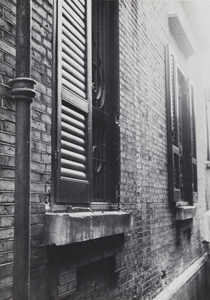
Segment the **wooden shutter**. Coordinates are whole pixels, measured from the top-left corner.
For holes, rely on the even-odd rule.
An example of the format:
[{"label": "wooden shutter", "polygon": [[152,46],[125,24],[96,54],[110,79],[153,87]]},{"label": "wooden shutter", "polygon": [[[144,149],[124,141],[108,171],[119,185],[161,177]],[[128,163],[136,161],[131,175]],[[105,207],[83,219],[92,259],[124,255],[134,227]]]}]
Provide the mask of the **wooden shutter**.
[{"label": "wooden shutter", "polygon": [[205,90],[204,93],[205,102],[206,114],[206,124],[207,140],[207,161],[210,161],[210,101],[209,96],[207,92],[207,90]]},{"label": "wooden shutter", "polygon": [[85,0],[58,0],[58,30],[57,34],[58,62],[58,91],[57,95],[58,99],[58,142],[57,157],[58,161],[57,180],[58,189],[57,190],[57,202],[68,203],[89,202],[89,144],[88,125],[91,126],[89,113],[90,113],[88,82],[89,75],[88,71],[89,51],[89,44],[87,38],[87,33],[90,32],[89,24],[90,10]]},{"label": "wooden shutter", "polygon": [[183,96],[181,108],[182,132],[183,155],[183,169],[182,173],[183,179],[183,200],[191,205],[192,203],[193,194],[192,187],[192,139],[191,124],[190,91],[189,80],[183,80],[183,78],[179,78],[181,82],[184,82],[183,89]]},{"label": "wooden shutter", "polygon": [[196,144],[196,131],[195,112],[195,106],[194,93],[194,89],[192,85],[190,87],[190,104],[191,111],[190,109],[191,115],[191,120],[190,124],[191,134],[191,140],[192,158],[192,188],[193,192],[197,192],[197,163]]},{"label": "wooden shutter", "polygon": [[168,46],[166,50],[166,89],[167,125],[168,150],[168,171],[169,191],[169,195],[170,201],[181,201],[181,191],[180,168],[180,156],[181,152],[180,143],[179,118],[179,105],[177,89],[177,71],[176,62],[174,56],[171,52],[169,46]]},{"label": "wooden shutter", "polygon": [[166,55],[166,79],[167,113],[168,148],[168,163],[169,185],[169,196],[172,201],[183,201],[192,204],[193,202],[193,192],[197,192],[197,171],[196,148],[195,123],[194,94],[193,88],[182,72],[179,67],[177,67],[175,59],[168,46],[167,48]]}]

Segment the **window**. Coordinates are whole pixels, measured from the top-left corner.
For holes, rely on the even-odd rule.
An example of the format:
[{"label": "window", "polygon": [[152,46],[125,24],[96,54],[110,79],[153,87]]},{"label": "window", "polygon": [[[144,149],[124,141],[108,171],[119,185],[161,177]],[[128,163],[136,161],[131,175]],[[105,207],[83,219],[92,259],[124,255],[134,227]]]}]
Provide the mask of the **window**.
[{"label": "window", "polygon": [[183,73],[177,64],[176,60],[169,47],[168,46],[167,51],[166,82],[167,94],[167,102],[168,150],[168,162],[169,184],[169,196],[172,201],[177,202],[185,202],[190,205],[192,205],[194,200],[194,193],[197,192],[197,166],[196,151],[195,116],[194,93],[194,89],[189,80]]},{"label": "window", "polygon": [[54,109],[54,122],[55,135],[53,145],[54,152],[53,173],[55,185],[53,194],[55,203],[66,204],[87,205],[91,203],[100,206],[116,202],[119,177],[119,142],[117,76],[117,59],[116,54],[117,44],[116,18],[115,14],[117,1],[87,0],[64,0],[57,1],[56,16],[56,45],[55,49],[56,59],[55,85],[56,93]]}]

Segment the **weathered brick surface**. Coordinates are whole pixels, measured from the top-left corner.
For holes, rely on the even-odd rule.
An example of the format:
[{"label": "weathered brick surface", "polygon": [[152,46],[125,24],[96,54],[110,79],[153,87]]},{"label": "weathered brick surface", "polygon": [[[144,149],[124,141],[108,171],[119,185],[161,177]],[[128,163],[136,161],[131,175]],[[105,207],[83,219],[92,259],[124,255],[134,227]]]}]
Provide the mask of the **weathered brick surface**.
[{"label": "weathered brick surface", "polygon": [[14,101],[6,99],[10,89],[8,85],[8,81],[15,76],[15,25],[16,21],[15,14],[16,11],[15,2],[8,0],[10,1],[1,1],[0,6],[0,56],[0,298],[4,300],[12,298],[12,287],[13,279],[12,275],[13,271],[13,238],[14,234],[13,230],[14,216],[14,176],[15,132],[15,108]]},{"label": "weathered brick surface", "polygon": [[31,74],[33,79],[36,80],[36,91],[37,93],[32,105],[32,129],[31,176],[32,185],[31,188],[31,203],[32,207],[31,224],[31,245],[32,249],[31,268],[31,299],[43,299],[47,298],[46,293],[46,285],[47,278],[46,276],[44,238],[44,207],[46,199],[48,196],[51,177],[51,150],[49,153],[49,147],[51,147],[51,112],[52,98],[47,89],[52,89],[52,4],[46,0],[42,1],[33,1],[32,10],[32,51]]},{"label": "weathered brick surface", "polygon": [[[50,247],[46,249],[44,245],[44,223],[45,203],[48,198],[51,185],[51,155],[52,93],[52,78],[53,0],[33,0],[32,12],[31,77],[36,80],[36,96],[32,104],[31,159],[31,300],[56,298],[58,294],[69,294],[68,299],[93,299],[108,300],[151,299],[201,255],[206,250],[201,243],[200,224],[201,217],[206,208],[205,190],[206,178],[205,170],[206,150],[205,107],[201,105],[203,97],[203,88],[199,78],[198,64],[200,57],[193,56],[189,62],[185,60],[170,36],[168,25],[168,12],[173,10],[174,5],[179,5],[172,2],[167,6],[163,1],[119,1],[119,72],[121,164],[121,185],[120,189],[121,207],[132,211],[134,218],[134,225],[131,232],[126,232],[124,238],[119,236],[58,248]],[[170,41],[183,67],[195,86],[196,96],[196,122],[198,164],[198,201],[195,205],[197,210],[193,223],[191,240],[185,231],[178,231],[168,197],[167,148],[165,75],[165,47]],[[0,299],[12,299],[13,238],[14,206],[15,124],[15,102],[7,97],[10,90],[7,82],[15,76],[15,2],[0,0],[0,7],[0,165]],[[76,291],[71,294],[76,285]]]}]

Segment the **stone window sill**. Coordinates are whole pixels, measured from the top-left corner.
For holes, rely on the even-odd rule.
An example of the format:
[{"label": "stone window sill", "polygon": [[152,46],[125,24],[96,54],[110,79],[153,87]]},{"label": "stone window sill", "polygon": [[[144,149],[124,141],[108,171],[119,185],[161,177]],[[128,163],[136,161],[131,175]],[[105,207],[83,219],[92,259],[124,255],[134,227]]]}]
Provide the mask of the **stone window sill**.
[{"label": "stone window sill", "polygon": [[202,220],[202,232],[203,238],[205,242],[210,243],[210,210],[209,210],[205,212],[203,217]]},{"label": "stone window sill", "polygon": [[102,212],[79,212],[75,213],[59,212],[47,212],[45,216],[45,245],[54,245],[58,246],[100,238],[112,235],[119,234],[123,233],[131,228],[133,224],[133,218],[131,212],[119,211],[106,211]]},{"label": "stone window sill", "polygon": [[184,206],[176,207],[176,220],[183,220],[192,219],[195,215],[196,211],[196,207],[195,206],[191,206],[188,205]]}]

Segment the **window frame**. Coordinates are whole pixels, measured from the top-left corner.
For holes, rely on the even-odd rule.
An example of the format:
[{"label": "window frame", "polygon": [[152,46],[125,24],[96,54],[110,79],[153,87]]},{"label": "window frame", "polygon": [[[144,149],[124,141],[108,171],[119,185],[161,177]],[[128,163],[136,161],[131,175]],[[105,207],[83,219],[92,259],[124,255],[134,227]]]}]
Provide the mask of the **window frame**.
[{"label": "window frame", "polygon": [[[75,206],[100,210],[109,210],[111,205],[119,200],[119,169],[119,151],[120,147],[119,142],[119,123],[115,121],[117,129],[114,129],[114,133],[111,141],[114,143],[114,155],[117,159],[115,170],[115,177],[117,189],[114,193],[116,195],[115,199],[109,199],[109,201],[97,203],[93,201],[93,174],[92,151],[92,109],[93,111],[92,102],[92,23],[91,19],[92,15],[92,1],[87,0],[87,9],[86,13],[87,21],[87,33],[86,31],[87,39],[87,57],[86,61],[87,65],[87,89],[88,115],[87,120],[88,148],[88,178],[89,186],[88,193],[86,193],[87,201],[70,202],[58,202],[59,197],[60,197],[58,189],[59,184],[59,180],[57,175],[59,167],[59,158],[58,146],[60,138],[60,125],[61,119],[57,118],[61,109],[59,102],[59,95],[61,95],[61,90],[62,86],[61,81],[61,58],[59,57],[61,52],[61,43],[58,42],[58,35],[60,38],[61,24],[60,26],[62,15],[61,10],[61,4],[56,0],[54,8],[54,20],[53,43],[53,96],[52,115],[52,119],[57,121],[52,123],[52,176],[51,203],[51,210],[56,211],[64,210],[68,207]],[[115,87],[115,91],[112,97],[116,99],[114,107],[114,118],[119,115],[119,107],[118,76],[118,60],[113,58],[114,64],[114,75],[113,75]],[[118,28],[110,34],[113,34],[112,38],[116,38],[118,32]],[[114,57],[117,58],[117,51],[115,48]],[[74,99],[74,92],[69,91],[72,95]],[[117,10],[115,6],[115,14]],[[116,22],[116,18],[113,22]]]},{"label": "window frame", "polygon": [[[166,97],[167,119],[167,137],[168,159],[168,176],[169,198],[170,202],[176,205],[192,205],[195,201],[195,197],[194,193],[197,193],[197,166],[196,153],[194,159],[192,156],[192,133],[191,131],[192,121],[194,124],[195,154],[196,152],[196,123],[195,108],[192,116],[192,111],[195,106],[195,96],[194,99],[194,107],[192,103],[191,87],[194,91],[194,88],[187,76],[178,63],[176,57],[168,45],[166,48]],[[183,101],[179,99],[179,93],[178,89],[179,85],[179,76],[182,76],[184,80],[184,84],[182,88],[182,97]],[[193,179],[193,168],[195,164],[196,176],[196,189],[194,192]],[[173,125],[175,128],[175,139],[177,139],[177,146],[174,145],[173,138]],[[178,190],[175,185],[175,179],[178,175]],[[187,138],[191,142],[187,144]],[[178,161],[174,160],[177,155]],[[179,107],[181,102],[183,107]],[[172,122],[174,117],[174,125]],[[180,178],[182,174],[184,178]],[[175,110],[172,109],[174,105]],[[171,65],[171,59],[172,61],[172,68]],[[179,171],[176,171],[177,167]],[[181,131],[181,137],[180,134],[180,129]],[[182,139],[180,143],[180,138]]]}]

